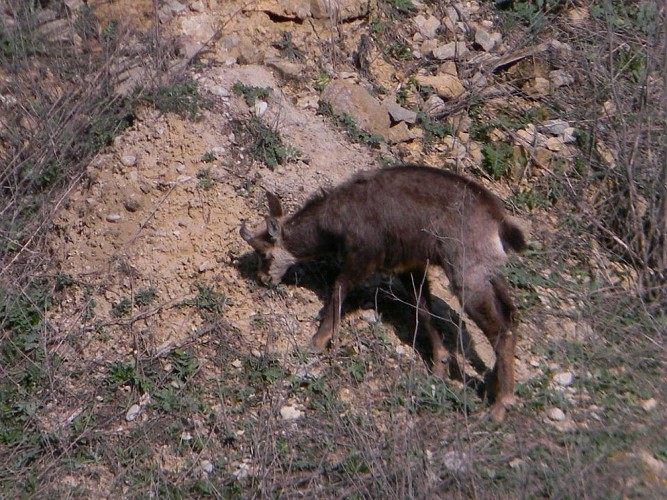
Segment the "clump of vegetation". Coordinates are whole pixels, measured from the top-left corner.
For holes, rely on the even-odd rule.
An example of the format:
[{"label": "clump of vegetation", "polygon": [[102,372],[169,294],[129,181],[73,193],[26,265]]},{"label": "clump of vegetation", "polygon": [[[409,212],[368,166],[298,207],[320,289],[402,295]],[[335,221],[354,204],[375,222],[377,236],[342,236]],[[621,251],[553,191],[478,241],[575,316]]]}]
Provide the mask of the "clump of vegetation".
[{"label": "clump of vegetation", "polygon": [[111,315],[115,318],[120,318],[128,315],[132,311],[133,307],[145,307],[151,304],[157,298],[157,291],[153,286],[148,288],[137,291],[133,298],[124,298],[112,306]]},{"label": "clump of vegetation", "polygon": [[170,112],[177,114],[182,117],[190,119],[194,119],[202,108],[206,108],[210,106],[210,102],[201,96],[199,92],[197,82],[188,78],[184,78],[173,83],[159,88],[157,90],[146,93],[144,100],[150,103],[163,113]]},{"label": "clump of vegetation", "polygon": [[248,106],[254,106],[256,99],[266,99],[270,96],[271,90],[270,88],[259,87],[251,86],[246,85],[240,82],[236,82],[233,86],[233,91],[235,95],[239,96],[243,96],[245,101]]},{"label": "clump of vegetation", "polygon": [[212,322],[222,317],[229,299],[224,293],[215,291],[213,288],[202,284],[197,284],[198,294],[194,297],[180,302],[178,306],[190,306],[196,308],[202,318],[206,321]]},{"label": "clump of vegetation", "polygon": [[211,174],[211,168],[203,168],[198,171],[196,175],[198,182],[199,187],[205,190],[208,190],[212,188],[214,184],[214,180]]},{"label": "clump of vegetation", "polygon": [[273,42],[272,45],[280,50],[280,57],[285,58],[291,61],[302,61],[306,58],[302,51],[295,46],[292,39],[292,33],[289,31],[284,31],[282,34],[281,39]]},{"label": "clump of vegetation", "polygon": [[247,150],[254,159],[263,163],[273,170],[277,165],[296,160],[301,159],[301,152],[292,146],[285,144],[282,139],[278,131],[270,127],[256,117],[254,117],[244,122],[235,122],[234,125],[236,129],[243,137],[242,141],[248,143]]}]

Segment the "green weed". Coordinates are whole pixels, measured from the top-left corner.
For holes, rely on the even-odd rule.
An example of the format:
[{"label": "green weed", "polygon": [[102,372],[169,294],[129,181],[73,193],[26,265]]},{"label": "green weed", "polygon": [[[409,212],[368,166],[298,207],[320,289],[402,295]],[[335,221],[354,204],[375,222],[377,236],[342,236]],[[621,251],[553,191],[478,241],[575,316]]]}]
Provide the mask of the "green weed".
[{"label": "green weed", "polygon": [[180,302],[178,306],[190,306],[197,309],[202,319],[209,322],[213,322],[223,316],[228,300],[225,294],[217,291],[207,285],[197,284],[198,294],[194,297]]},{"label": "green weed", "polygon": [[259,98],[265,100],[270,96],[271,90],[270,88],[265,88],[252,86],[248,86],[240,82],[236,82],[233,86],[233,92],[235,95],[242,96],[248,106],[254,106],[256,99]]}]

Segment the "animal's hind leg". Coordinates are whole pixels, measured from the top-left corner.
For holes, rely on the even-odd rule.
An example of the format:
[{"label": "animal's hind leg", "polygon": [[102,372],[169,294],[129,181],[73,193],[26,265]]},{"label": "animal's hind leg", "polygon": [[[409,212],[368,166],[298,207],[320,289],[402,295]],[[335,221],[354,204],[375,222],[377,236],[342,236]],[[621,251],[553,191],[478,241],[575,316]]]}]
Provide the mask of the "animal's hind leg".
[{"label": "animal's hind leg", "polygon": [[466,312],[480,328],[493,346],[496,356],[496,362],[489,378],[490,391],[493,401],[491,409],[491,418],[496,421],[502,421],[507,407],[514,403],[514,353],[516,341],[511,329],[513,325],[516,310],[509,296],[504,279],[500,276],[475,278],[473,272],[470,278],[466,277],[464,287],[460,294],[460,298]]},{"label": "animal's hind leg", "polygon": [[440,334],[434,326],[431,314],[431,297],[429,284],[426,274],[425,268],[418,268],[408,272],[400,273],[399,278],[409,294],[414,298],[414,302],[417,312],[417,319],[426,331],[431,347],[432,364],[431,369],[434,375],[443,378],[449,375],[449,363],[450,359],[449,354],[444,345]]}]

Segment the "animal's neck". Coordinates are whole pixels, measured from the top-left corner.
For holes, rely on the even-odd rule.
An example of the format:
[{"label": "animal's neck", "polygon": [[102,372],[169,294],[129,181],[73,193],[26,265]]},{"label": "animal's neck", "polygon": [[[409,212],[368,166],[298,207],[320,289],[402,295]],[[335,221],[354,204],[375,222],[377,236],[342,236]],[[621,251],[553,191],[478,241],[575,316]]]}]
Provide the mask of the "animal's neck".
[{"label": "animal's neck", "polygon": [[286,250],[287,250],[298,259],[304,259],[317,256],[332,251],[332,242],[327,239],[321,232],[316,214],[311,211],[303,211],[296,214],[287,221],[283,227],[283,243]]}]

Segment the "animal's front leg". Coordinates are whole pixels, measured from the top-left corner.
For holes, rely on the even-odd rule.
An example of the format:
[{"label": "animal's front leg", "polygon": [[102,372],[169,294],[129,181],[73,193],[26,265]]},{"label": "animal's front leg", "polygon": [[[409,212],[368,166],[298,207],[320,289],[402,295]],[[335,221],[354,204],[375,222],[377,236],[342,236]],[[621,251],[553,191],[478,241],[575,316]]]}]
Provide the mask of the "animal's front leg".
[{"label": "animal's front leg", "polygon": [[333,292],[325,311],[324,317],[317,332],[313,337],[311,342],[313,350],[317,352],[322,352],[327,347],[329,343],[337,334],[340,327],[342,306],[352,283],[350,279],[343,274],[336,279]]}]

